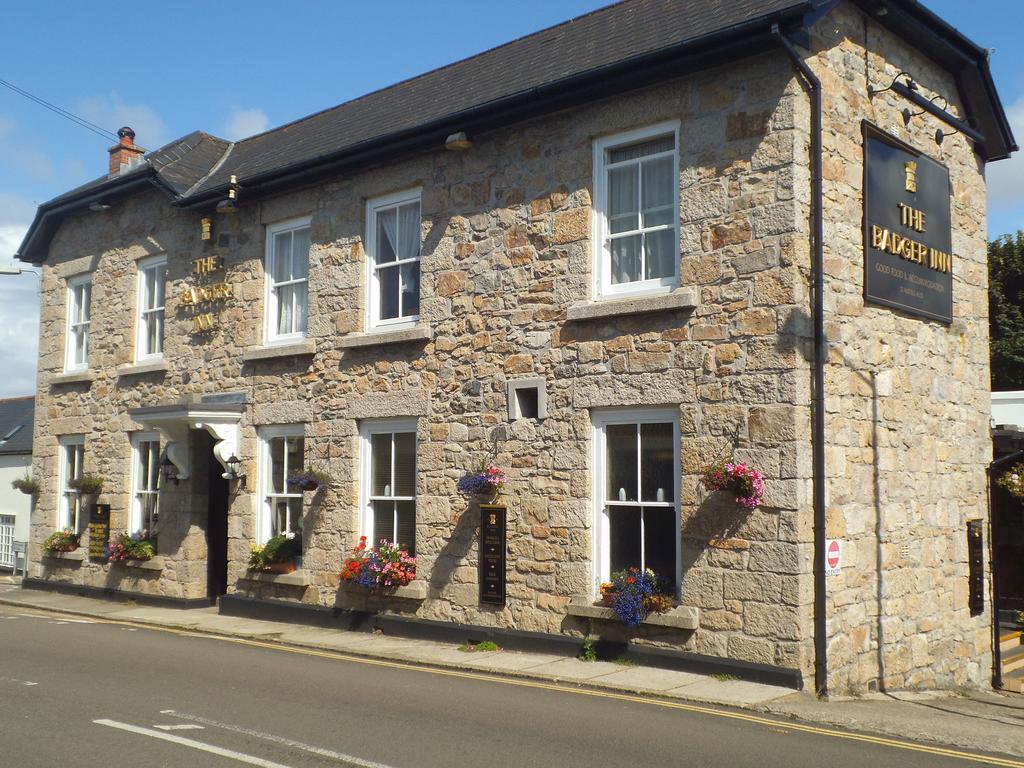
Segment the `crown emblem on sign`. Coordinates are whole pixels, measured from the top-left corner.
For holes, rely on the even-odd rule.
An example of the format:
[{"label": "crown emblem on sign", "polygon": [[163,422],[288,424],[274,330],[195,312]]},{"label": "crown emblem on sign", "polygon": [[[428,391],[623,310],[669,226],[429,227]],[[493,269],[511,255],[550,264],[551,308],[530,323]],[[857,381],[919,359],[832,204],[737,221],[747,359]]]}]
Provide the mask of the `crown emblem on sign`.
[{"label": "crown emblem on sign", "polygon": [[904,162],[905,176],[905,189],[909,192],[917,192],[917,163],[913,161]]}]

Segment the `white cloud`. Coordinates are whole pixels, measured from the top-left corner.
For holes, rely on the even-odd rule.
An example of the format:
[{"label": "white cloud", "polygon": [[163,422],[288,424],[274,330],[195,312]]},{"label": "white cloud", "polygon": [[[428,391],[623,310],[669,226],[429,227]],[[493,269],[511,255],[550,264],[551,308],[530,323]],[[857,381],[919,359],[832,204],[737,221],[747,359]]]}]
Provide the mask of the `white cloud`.
[{"label": "white cloud", "polygon": [[122,126],[132,127],[136,134],[136,143],[147,150],[155,150],[167,143],[169,139],[167,127],[154,109],[144,104],[130,104],[125,102],[116,91],[107,95],[97,96],[86,100],[77,105],[77,112],[88,120],[114,133]]},{"label": "white cloud", "polygon": [[[1018,151],[1008,159],[992,163],[987,170],[988,201],[990,208],[997,210],[1015,208],[1024,202],[1024,151]],[[1012,131],[1019,142],[1024,137],[1024,97],[1021,97],[1006,110]]]},{"label": "white cloud", "polygon": [[258,108],[244,109],[235,105],[224,125],[224,137],[231,141],[236,141],[266,131],[269,126],[269,118],[263,110]]},{"label": "white cloud", "polygon": [[[0,379],[0,397],[33,394],[36,388],[36,366],[38,342],[39,314],[38,276],[30,273],[17,276],[11,275],[0,276],[0,358],[4,366],[4,375]],[[22,266],[11,262],[11,256],[19,245],[28,227],[28,219],[17,223],[0,221],[0,265]],[[6,218],[35,208],[31,204],[14,195],[2,194],[0,198],[0,215]]]}]

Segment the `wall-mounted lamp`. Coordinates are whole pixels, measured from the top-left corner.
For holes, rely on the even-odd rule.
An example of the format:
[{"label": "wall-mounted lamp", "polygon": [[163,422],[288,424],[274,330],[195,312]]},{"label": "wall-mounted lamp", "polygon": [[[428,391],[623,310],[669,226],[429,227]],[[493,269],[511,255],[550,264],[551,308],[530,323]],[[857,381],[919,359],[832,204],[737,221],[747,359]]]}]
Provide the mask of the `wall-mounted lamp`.
[{"label": "wall-mounted lamp", "polygon": [[0,275],[18,275],[28,273],[37,275],[42,275],[38,270],[15,267],[0,267]]},{"label": "wall-mounted lamp", "polygon": [[239,479],[244,476],[243,465],[241,460],[233,453],[225,462],[227,471],[222,474],[222,478],[230,481]]},{"label": "wall-mounted lamp", "polygon": [[234,213],[237,211],[238,193],[240,188],[237,182],[237,177],[231,174],[226,199],[222,200],[217,204],[216,209],[217,213],[226,214]]},{"label": "wall-mounted lamp", "polygon": [[958,130],[949,131],[947,132],[940,128],[937,128],[935,134],[934,139],[937,145],[941,147],[943,142],[946,137],[962,133]]},{"label": "wall-mounted lamp", "polygon": [[163,459],[160,464],[161,475],[165,481],[173,481],[176,486],[179,482],[178,469],[165,454]]},{"label": "wall-mounted lamp", "polygon": [[877,95],[893,89],[901,77],[905,77],[906,81],[905,85],[912,91],[919,91],[918,87],[910,74],[904,71],[900,71],[893,79],[891,83],[885,88],[881,89],[877,89],[872,86],[868,86],[867,91],[870,99]]},{"label": "wall-mounted lamp", "polygon": [[470,149],[473,145],[472,141],[470,140],[465,132],[458,132],[450,135],[446,138],[445,143],[446,150],[461,151]]}]

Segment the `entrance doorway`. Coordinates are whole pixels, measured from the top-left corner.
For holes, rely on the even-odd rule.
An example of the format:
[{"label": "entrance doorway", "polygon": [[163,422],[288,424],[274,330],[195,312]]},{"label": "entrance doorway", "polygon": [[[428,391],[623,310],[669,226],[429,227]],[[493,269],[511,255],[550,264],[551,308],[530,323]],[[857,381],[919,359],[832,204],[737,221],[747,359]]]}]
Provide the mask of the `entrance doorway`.
[{"label": "entrance doorway", "polygon": [[199,432],[206,445],[206,449],[196,454],[208,456],[208,485],[207,489],[208,507],[208,517],[206,531],[208,571],[207,577],[208,593],[211,603],[215,603],[218,597],[226,593],[228,578],[228,529],[229,481],[222,477],[224,470],[214,456],[212,450],[214,442],[205,432]]}]

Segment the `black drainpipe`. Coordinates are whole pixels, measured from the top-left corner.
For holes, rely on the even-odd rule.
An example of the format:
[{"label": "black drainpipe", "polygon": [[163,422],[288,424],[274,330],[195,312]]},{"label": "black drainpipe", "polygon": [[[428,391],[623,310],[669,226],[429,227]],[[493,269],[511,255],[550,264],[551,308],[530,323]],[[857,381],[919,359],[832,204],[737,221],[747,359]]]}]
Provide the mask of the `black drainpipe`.
[{"label": "black drainpipe", "polygon": [[1019,450],[990,462],[986,470],[986,494],[989,530],[990,574],[992,598],[993,626],[993,665],[992,684],[994,688],[999,689],[1003,688],[1001,661],[999,606],[1000,601],[998,563],[995,552],[996,530],[993,522],[991,488],[994,481],[994,470],[1024,457],[1024,450]]},{"label": "black drainpipe", "polygon": [[822,105],[820,81],[791,43],[781,32],[778,24],[772,24],[771,34],[787,54],[802,77],[801,83],[809,95],[811,104],[811,153],[812,175],[811,181],[812,231],[813,322],[814,332],[812,451],[814,538],[813,580],[814,596],[815,691],[820,698],[828,695],[828,687],[825,558],[826,526],[825,499],[825,470],[824,367],[827,353],[824,326],[823,186],[822,175]]}]

